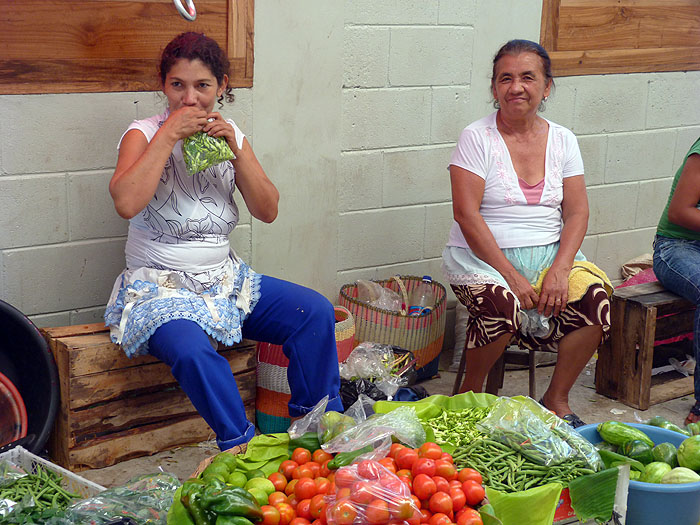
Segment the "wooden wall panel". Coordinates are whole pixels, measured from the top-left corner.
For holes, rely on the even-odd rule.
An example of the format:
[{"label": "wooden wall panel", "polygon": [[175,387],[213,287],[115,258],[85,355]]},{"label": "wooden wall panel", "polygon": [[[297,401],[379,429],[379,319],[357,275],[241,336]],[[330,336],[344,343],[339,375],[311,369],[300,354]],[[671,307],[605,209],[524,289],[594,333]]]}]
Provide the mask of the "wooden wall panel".
[{"label": "wooden wall panel", "polygon": [[170,0],[139,0],[135,1],[103,0],[0,0],[0,94],[11,94],[158,90],[157,65],[159,54],[168,41],[183,31],[201,31],[217,40],[227,51],[232,65],[230,84],[235,87],[251,87],[253,77],[253,0],[196,0],[197,18],[192,23],[181,17]]},{"label": "wooden wall panel", "polygon": [[700,0],[543,0],[542,19],[540,41],[549,52],[552,59],[554,74],[559,76],[574,75],[641,72],[694,70],[700,69]]}]

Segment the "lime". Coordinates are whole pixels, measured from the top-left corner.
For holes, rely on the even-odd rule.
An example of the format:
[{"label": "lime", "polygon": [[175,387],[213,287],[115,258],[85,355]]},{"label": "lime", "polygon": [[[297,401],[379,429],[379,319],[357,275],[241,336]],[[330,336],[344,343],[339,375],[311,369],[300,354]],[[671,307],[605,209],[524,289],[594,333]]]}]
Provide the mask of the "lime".
[{"label": "lime", "polygon": [[243,488],[248,480],[244,472],[242,471],[235,471],[231,473],[227,479],[227,483],[235,487],[239,487]]},{"label": "lime", "polygon": [[226,476],[223,475],[218,473],[208,473],[204,472],[202,475],[202,480],[207,483],[211,481],[212,479],[216,479],[224,483],[226,482]]},{"label": "lime", "polygon": [[274,484],[269,479],[265,478],[253,478],[248,480],[244,487],[247,491],[255,488],[262,489],[268,496],[276,491]]},{"label": "lime", "polygon": [[265,478],[266,476],[264,472],[262,470],[258,469],[253,469],[255,470],[246,471],[245,474],[248,480],[255,478]]},{"label": "lime", "polygon": [[237,467],[237,459],[235,455],[231,453],[225,451],[218,454],[212,459],[212,464],[217,463],[222,463],[227,466],[230,472],[234,471]]},{"label": "lime", "polygon": [[230,474],[230,470],[228,466],[222,462],[215,462],[217,463],[212,462],[211,464],[207,466],[203,472],[202,478],[214,474],[224,476],[224,480]]},{"label": "lime", "polygon": [[263,489],[259,488],[252,488],[247,491],[254,497],[259,506],[268,505],[268,495]]}]

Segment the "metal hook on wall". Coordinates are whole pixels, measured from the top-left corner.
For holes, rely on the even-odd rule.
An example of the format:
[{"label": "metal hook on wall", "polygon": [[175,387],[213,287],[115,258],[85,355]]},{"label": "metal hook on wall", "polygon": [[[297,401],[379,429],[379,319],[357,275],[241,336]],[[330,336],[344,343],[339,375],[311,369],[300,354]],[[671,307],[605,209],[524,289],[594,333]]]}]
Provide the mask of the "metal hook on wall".
[{"label": "metal hook on wall", "polygon": [[[190,21],[194,21],[196,17],[196,10],[194,4],[194,0],[184,0],[183,4],[183,0],[173,0],[174,4],[178,11],[185,19]],[[186,2],[186,7],[184,4]]]}]

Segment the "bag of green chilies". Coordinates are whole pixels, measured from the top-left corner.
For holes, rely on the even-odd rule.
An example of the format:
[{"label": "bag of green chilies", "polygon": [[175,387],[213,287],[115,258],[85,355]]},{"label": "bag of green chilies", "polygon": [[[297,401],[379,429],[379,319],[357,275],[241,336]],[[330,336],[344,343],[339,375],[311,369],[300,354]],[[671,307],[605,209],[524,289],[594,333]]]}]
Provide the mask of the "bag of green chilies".
[{"label": "bag of green chilies", "polygon": [[189,175],[193,175],[210,167],[235,158],[234,154],[226,141],[223,137],[212,137],[202,132],[197,132],[183,140],[183,156],[186,166]]}]

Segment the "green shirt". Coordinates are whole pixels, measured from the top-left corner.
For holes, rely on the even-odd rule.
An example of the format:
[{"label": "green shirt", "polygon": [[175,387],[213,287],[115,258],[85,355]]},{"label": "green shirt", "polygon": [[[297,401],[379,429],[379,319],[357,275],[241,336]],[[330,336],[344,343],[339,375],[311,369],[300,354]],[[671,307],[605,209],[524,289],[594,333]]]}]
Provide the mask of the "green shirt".
[{"label": "green shirt", "polygon": [[700,154],[700,139],[698,139],[689,150],[682,164],[676,173],[673,181],[668,201],[658,224],[657,230],[657,234],[665,237],[696,240],[700,240],[700,231],[692,230],[670,222],[668,218],[668,212],[671,200],[674,194],[676,187],[689,156],[693,154]]}]

